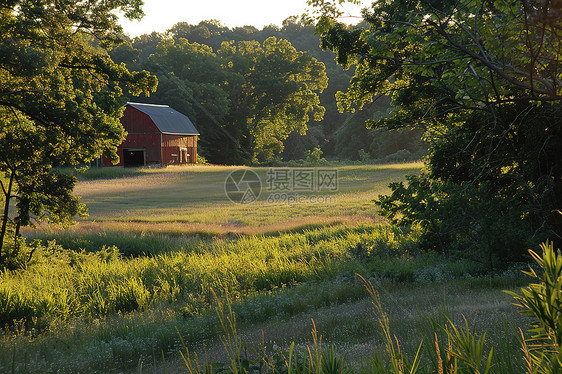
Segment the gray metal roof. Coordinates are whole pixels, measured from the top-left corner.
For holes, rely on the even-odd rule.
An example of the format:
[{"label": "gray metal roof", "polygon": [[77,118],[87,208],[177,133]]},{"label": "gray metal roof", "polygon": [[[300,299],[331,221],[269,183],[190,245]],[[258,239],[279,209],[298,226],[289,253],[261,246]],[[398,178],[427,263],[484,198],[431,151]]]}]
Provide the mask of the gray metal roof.
[{"label": "gray metal roof", "polygon": [[196,135],[200,135],[194,125],[188,117],[166,105],[160,105],[128,102],[126,105],[128,105],[148,115],[156,125],[161,132],[165,134]]}]

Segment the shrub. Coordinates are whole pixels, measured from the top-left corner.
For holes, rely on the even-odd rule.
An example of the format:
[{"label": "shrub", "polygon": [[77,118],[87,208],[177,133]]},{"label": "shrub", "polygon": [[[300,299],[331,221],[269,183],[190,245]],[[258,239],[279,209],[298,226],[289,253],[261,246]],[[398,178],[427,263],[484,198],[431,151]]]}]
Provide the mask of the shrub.
[{"label": "shrub", "polygon": [[201,165],[207,165],[208,163],[207,159],[203,156],[199,154],[197,156],[197,160],[196,164]]},{"label": "shrub", "polygon": [[2,260],[0,264],[0,268],[2,267],[8,270],[15,270],[19,269],[24,268],[31,259],[34,249],[27,246],[24,238],[20,237],[16,237],[14,241],[9,240],[4,242],[4,253],[2,253]]},{"label": "shrub", "polygon": [[307,163],[317,164],[321,164],[326,163],[326,159],[321,157],[323,153],[323,152],[319,147],[315,147],[312,151],[308,150],[305,154],[305,158]]},{"label": "shrub", "polygon": [[369,162],[371,159],[371,155],[363,149],[359,149],[358,154],[359,161],[364,162]]},{"label": "shrub", "polygon": [[391,183],[392,195],[380,197],[375,203],[381,207],[381,214],[391,220],[392,224],[403,225],[419,224],[423,231],[419,243],[423,247],[441,252],[453,252],[483,263],[490,268],[522,259],[526,249],[538,244],[539,237],[533,237],[532,226],[525,218],[525,211],[529,208],[514,198],[498,196],[487,181],[477,185],[467,182],[458,184],[439,180],[433,180],[424,175],[407,177],[409,183],[407,187],[401,182]]}]

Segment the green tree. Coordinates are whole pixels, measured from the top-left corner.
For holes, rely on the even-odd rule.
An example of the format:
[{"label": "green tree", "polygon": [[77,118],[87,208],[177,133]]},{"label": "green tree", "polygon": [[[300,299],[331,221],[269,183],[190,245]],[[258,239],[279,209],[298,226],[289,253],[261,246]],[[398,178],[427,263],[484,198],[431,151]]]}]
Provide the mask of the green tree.
[{"label": "green tree", "polygon": [[225,34],[233,34],[226,26],[221,25],[218,20],[206,20],[201,22],[197,25],[192,25],[185,22],[180,22],[176,24],[168,30],[168,34],[175,39],[185,39],[192,43],[198,43],[208,45],[215,49],[219,47],[221,42],[233,35],[230,35],[225,38]]},{"label": "green tree", "polygon": [[[121,85],[136,95],[153,91],[156,85],[156,78],[145,71],[131,73],[123,65],[114,64],[106,51],[119,43],[121,30],[113,11],[120,10],[133,19],[142,16],[141,1],[116,0],[109,2],[64,0],[55,2],[10,0],[0,5],[0,169],[6,176],[1,181],[4,205],[0,235],[0,263],[4,262],[3,246],[10,231],[14,234],[14,245],[18,246],[19,228],[30,223],[31,217],[61,224],[69,224],[75,214],[84,212],[84,208],[71,193],[76,180],[51,169],[55,165],[74,165],[97,158],[103,153],[114,161],[117,157],[116,149],[123,139],[124,131],[119,121],[122,112]],[[10,218],[10,206],[15,199],[16,211],[15,218]]]},{"label": "green tree", "polygon": [[[482,1],[478,0],[413,2],[400,0],[391,2],[376,2],[362,14],[369,27],[365,30],[351,29],[325,16],[318,19],[317,29],[322,35],[323,46],[336,51],[338,62],[346,66],[354,65],[356,69],[347,92],[338,93],[339,104],[345,109],[363,105],[381,94],[391,94],[393,109],[389,115],[371,123],[376,128],[418,128],[424,130],[430,149],[427,171],[420,177],[412,179],[408,189],[402,184],[394,184],[392,197],[380,199],[384,213],[400,222],[422,222],[434,244],[446,247],[460,238],[469,238],[474,231],[488,237],[510,237],[501,230],[511,227],[515,217],[527,226],[526,235],[539,240],[542,232],[560,240],[562,233],[562,221],[559,211],[562,204],[562,160],[559,155],[562,144],[559,103],[562,93],[560,82],[561,43],[559,11],[555,2],[505,1]],[[523,254],[526,244],[514,234],[512,242],[490,240],[486,245],[499,254],[501,246],[510,245],[514,253]],[[490,215],[484,214],[486,209],[494,212],[496,222],[505,222],[505,227],[489,224]],[[459,215],[450,215],[445,211],[453,203]]]},{"label": "green tree", "polygon": [[223,68],[242,77],[241,84],[229,93],[233,108],[229,120],[244,130],[243,135],[248,140],[250,147],[250,162],[260,162],[272,160],[280,155],[283,150],[283,142],[293,130],[305,135],[310,120],[321,120],[325,110],[320,104],[318,93],[323,91],[327,86],[327,78],[324,64],[319,62],[308,53],[298,51],[286,40],[270,37],[261,44],[256,41],[243,41],[236,45],[225,41],[218,53],[221,59]]},{"label": "green tree", "polygon": [[132,47],[140,51],[139,59],[142,63],[147,60],[149,56],[155,53],[157,45],[167,37],[165,35],[157,32],[153,32],[150,34],[144,34],[137,37],[132,41]]},{"label": "green tree", "polygon": [[[309,121],[321,119],[324,110],[319,101],[318,95],[328,84],[323,65],[307,53],[298,51],[286,40],[269,38],[262,43],[256,41],[224,42],[216,53],[211,47],[182,38],[163,39],[145,65],[151,71],[157,73],[162,84],[154,97],[156,101],[168,103],[177,102],[177,109],[194,118],[201,133],[201,147],[206,158],[213,163],[235,164],[268,161],[279,157],[284,147],[283,142],[294,129],[304,135]],[[181,30],[191,30],[188,25],[178,24],[173,31],[179,34]]]},{"label": "green tree", "polygon": [[[175,77],[168,76],[170,70],[166,66],[158,67],[149,55],[157,55],[157,45],[165,39],[174,40],[173,44],[168,43],[168,48],[184,49],[179,54],[190,51],[188,47],[181,47],[180,39],[185,39],[189,43],[210,46],[214,52],[219,51],[223,42],[234,42],[234,46],[243,41],[256,41],[262,44],[269,36],[288,40],[297,51],[305,51],[320,62],[324,63],[329,81],[328,87],[318,94],[321,106],[325,108],[323,120],[312,123],[315,128],[313,132],[307,131],[307,135],[301,135],[297,129],[283,142],[283,150],[281,157],[286,160],[303,158],[306,151],[320,146],[327,156],[341,158],[356,158],[358,149],[366,149],[372,158],[380,158],[395,152],[395,147],[387,147],[387,137],[391,143],[406,146],[406,152],[416,155],[423,153],[424,146],[418,132],[407,131],[390,133],[382,130],[373,131],[365,128],[365,120],[373,117],[378,110],[386,111],[389,107],[389,100],[377,100],[376,105],[367,106],[358,113],[342,113],[338,110],[334,96],[337,91],[344,90],[353,74],[352,69],[347,70],[335,63],[334,52],[320,49],[320,36],[315,34],[315,26],[304,23],[296,17],[291,17],[283,21],[282,27],[268,26],[261,30],[248,26],[229,29],[216,21],[203,21],[196,25],[181,22],[175,25],[164,34],[154,33],[139,36],[132,41],[132,47],[126,44],[115,49],[110,53],[114,61],[125,62],[130,70],[142,67],[158,75],[159,81],[159,88],[155,95],[151,97],[151,101],[170,105],[195,119],[201,134],[199,146],[201,152],[206,153],[213,162],[244,162],[251,157],[245,152],[239,152],[240,148],[250,149],[249,138],[240,138],[239,130],[231,127],[227,130],[219,115],[207,107],[213,102],[212,98],[220,98],[212,107],[222,102],[223,96],[214,92],[210,86],[205,89],[207,99],[199,100],[195,95],[191,101],[190,96],[180,92],[189,87],[186,92],[197,87],[185,80],[178,81]],[[206,66],[210,72],[216,73],[214,64]],[[239,74],[231,75],[229,79],[240,79]],[[211,121],[206,113],[212,114],[216,119]],[[356,28],[365,28],[366,24],[362,23]],[[223,123],[222,130],[215,122]],[[203,71],[201,76],[207,76],[208,72]],[[214,82],[215,89],[220,89]]]},{"label": "green tree", "polygon": [[210,47],[204,44],[192,43],[182,37],[175,39],[164,39],[156,46],[155,51],[145,63],[144,67],[158,76],[159,86],[155,94],[150,98],[150,102],[169,105],[188,116],[193,120],[201,134],[200,140],[198,144],[199,152],[212,162],[221,163],[225,162],[223,158],[217,156],[217,152],[232,148],[228,145],[237,141],[231,139],[230,130],[224,127],[224,119],[230,109],[230,103],[224,87],[236,81],[236,77],[222,69],[219,59]]}]

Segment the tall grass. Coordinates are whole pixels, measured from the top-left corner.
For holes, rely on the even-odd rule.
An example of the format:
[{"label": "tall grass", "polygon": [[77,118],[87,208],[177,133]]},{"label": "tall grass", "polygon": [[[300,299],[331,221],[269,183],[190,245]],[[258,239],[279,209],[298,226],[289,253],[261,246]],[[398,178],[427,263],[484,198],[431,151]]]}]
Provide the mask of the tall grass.
[{"label": "tall grass", "polygon": [[[506,344],[495,352],[490,346],[485,333],[479,335],[472,331],[466,318],[463,317],[464,326],[459,328],[450,312],[441,311],[438,324],[433,317],[425,315],[418,316],[421,320],[425,320],[429,329],[414,329],[412,338],[418,342],[414,350],[394,335],[389,318],[382,305],[379,294],[370,282],[361,277],[372,303],[374,320],[378,322],[382,350],[372,351],[372,360],[364,360],[359,366],[347,360],[345,352],[338,351],[337,346],[325,344],[314,320],[311,321],[312,331],[312,341],[304,345],[292,342],[284,348],[277,347],[272,350],[262,346],[249,350],[242,349],[249,346],[241,337],[237,329],[236,314],[229,299],[217,299],[215,309],[219,320],[222,333],[220,338],[224,351],[223,361],[211,362],[206,353],[203,359],[188,349],[182,338],[183,350],[181,356],[188,372],[192,374],[207,374],[227,371],[231,373],[256,373],[349,374],[358,372],[403,374],[428,373],[450,374],[469,373],[477,374],[498,373],[524,373],[525,363],[521,356],[515,358]],[[508,354],[507,361],[502,355]],[[423,352],[429,352],[426,358]],[[422,350],[425,344],[428,349]]]},{"label": "tall grass", "polygon": [[[94,252],[72,251],[64,249],[52,242],[46,247],[39,244],[34,256],[35,262],[26,270],[15,272],[6,271],[0,274],[0,324],[8,325],[15,320],[24,321],[32,328],[42,328],[56,320],[64,321],[77,317],[95,318],[116,313],[124,313],[164,303],[189,302],[185,307],[185,314],[195,314],[208,307],[212,289],[225,291],[241,297],[260,291],[292,286],[306,281],[331,279],[337,275],[379,267],[385,257],[396,263],[407,261],[395,261],[398,249],[412,244],[409,234],[391,239],[387,225],[352,228],[343,227],[320,229],[271,237],[260,236],[193,241],[187,242],[180,250],[150,249],[156,255],[127,258],[115,247],[106,247]],[[364,248],[367,243],[379,243],[369,249],[370,262],[365,262],[363,251],[355,248]],[[393,274],[399,274],[398,269],[393,269]]]},{"label": "tall grass", "polygon": [[[343,342],[366,339],[373,334],[373,326],[365,316],[346,316],[345,306],[359,302],[364,296],[361,285],[354,280],[354,272],[361,272],[377,285],[393,282],[416,282],[425,285],[425,276],[415,276],[426,266],[434,267],[452,278],[463,277],[468,269],[452,266],[444,270],[439,259],[431,255],[415,253],[415,232],[401,232],[385,224],[350,228],[342,226],[265,236],[195,240],[182,247],[151,256],[124,257],[116,247],[106,247],[99,251],[85,252],[66,250],[53,243],[36,249],[33,262],[25,271],[0,273],[0,322],[5,329],[0,356],[0,368],[9,367],[13,361],[9,348],[16,347],[16,362],[28,368],[22,372],[45,372],[47,367],[71,367],[70,372],[98,370],[107,372],[135,366],[138,360],[158,362],[162,350],[168,358],[177,350],[178,344],[174,326],[179,326],[187,342],[200,344],[214,336],[218,320],[209,317],[209,310],[213,297],[211,289],[227,293],[236,300],[233,307],[240,321],[246,325],[298,317],[306,321],[313,311],[326,308],[335,310],[317,321],[327,339]],[[284,335],[296,336],[304,327],[280,328]],[[99,362],[88,362],[90,357],[105,357]]]},{"label": "tall grass", "polygon": [[[162,373],[162,351],[168,373],[183,372],[178,351],[181,347],[176,330],[180,331],[189,350],[203,358],[206,350],[209,361],[227,363],[225,355],[221,355],[220,324],[214,312],[202,311],[198,316],[183,316],[182,312],[163,304],[143,311],[109,316],[87,322],[72,321],[54,326],[49,333],[28,341],[25,336],[14,340],[0,342],[0,372],[9,369],[14,361],[12,348],[16,346],[16,372],[29,373],[61,372],[100,373],[133,372],[142,361],[145,373]],[[288,350],[291,341],[295,341],[294,355],[301,360],[310,341],[311,318],[315,320],[318,336],[322,335],[325,348],[333,347],[334,353],[355,369],[371,364],[367,361],[372,355],[385,352],[377,336],[376,320],[372,318],[369,304],[362,285],[351,274],[320,282],[307,282],[293,288],[282,288],[241,299],[232,294],[232,311],[236,314],[237,327],[248,355],[253,355],[263,346],[264,338],[268,356],[279,356],[279,349]],[[473,278],[449,282],[444,289],[434,284],[400,284],[380,283],[370,277],[381,293],[382,304],[389,315],[393,333],[397,336],[405,353],[410,354],[418,347],[415,342],[425,331],[416,310],[419,309],[422,316],[432,316],[434,311],[446,298],[448,315],[465,314],[471,325],[480,331],[488,331],[488,343],[510,345],[517,355],[517,341],[506,341],[501,322],[506,318],[517,326],[524,327],[526,321],[519,320],[510,303],[509,296],[501,294],[501,288],[472,289]]]},{"label": "tall grass", "polygon": [[137,231],[113,230],[103,230],[105,231],[81,229],[82,230],[50,230],[46,232],[35,233],[27,236],[41,240],[43,244],[53,240],[59,245],[66,249],[76,252],[97,252],[101,250],[105,247],[117,247],[122,255],[126,257],[153,256],[169,252],[180,250],[188,252],[199,245],[201,239],[211,239],[213,235],[209,233],[198,232],[192,235],[185,235],[169,231],[162,233],[141,230]]},{"label": "tall grass", "polygon": [[[423,329],[415,335],[419,342],[416,350],[408,352],[392,330],[390,320],[382,305],[379,293],[370,281],[359,275],[371,300],[375,318],[378,322],[385,354],[375,354],[373,359],[359,370],[351,365],[331,347],[327,349],[322,346],[322,338],[312,320],[312,344],[301,347],[300,351],[295,350],[295,342],[290,343],[287,350],[280,350],[280,356],[262,349],[250,356],[241,352],[244,344],[237,331],[236,317],[229,299],[224,302],[217,297],[216,311],[224,334],[221,338],[228,360],[222,364],[210,365],[207,356],[202,366],[195,355],[193,360],[182,339],[186,354],[182,356],[190,374],[206,374],[227,371],[233,373],[271,373],[328,374],[361,372],[403,374],[429,373],[448,374],[470,373],[475,374],[504,373],[550,374],[562,372],[562,349],[560,342],[562,327],[559,321],[561,300],[562,270],[562,253],[555,254],[552,243],[544,243],[541,255],[529,251],[540,268],[540,273],[532,268],[525,273],[538,281],[522,289],[522,295],[511,292],[523,313],[533,318],[527,338],[520,328],[518,333],[513,328],[511,335],[520,336],[521,347],[518,354],[513,354],[514,350],[509,344],[489,345],[485,332],[479,334],[470,327],[467,318],[463,315],[461,324],[457,323],[449,311],[442,309],[437,318],[430,316],[421,316],[426,322]],[[422,346],[428,345],[429,358],[423,358]],[[242,363],[266,362],[265,366],[249,366]]]}]

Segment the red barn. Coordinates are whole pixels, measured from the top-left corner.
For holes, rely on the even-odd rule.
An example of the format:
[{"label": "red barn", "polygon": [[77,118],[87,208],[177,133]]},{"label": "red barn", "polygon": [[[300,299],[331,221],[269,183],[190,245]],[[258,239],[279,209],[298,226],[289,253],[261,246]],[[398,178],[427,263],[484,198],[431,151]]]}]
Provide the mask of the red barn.
[{"label": "red barn", "polygon": [[[158,164],[164,166],[191,163],[195,163],[197,159],[197,137],[199,133],[189,118],[166,105],[159,105],[128,102],[121,121],[128,134],[125,140],[118,148],[118,152],[120,159],[119,166],[137,166]],[[105,156],[102,161],[103,166],[112,166],[111,162]]]}]

